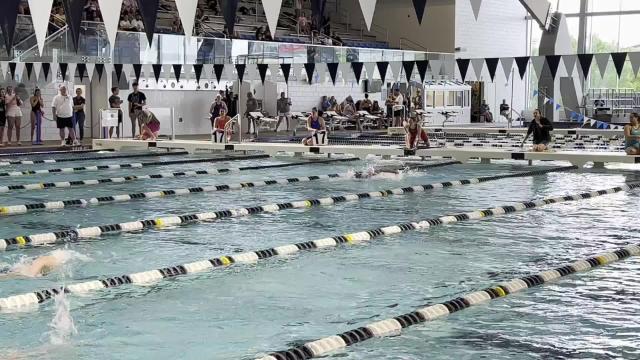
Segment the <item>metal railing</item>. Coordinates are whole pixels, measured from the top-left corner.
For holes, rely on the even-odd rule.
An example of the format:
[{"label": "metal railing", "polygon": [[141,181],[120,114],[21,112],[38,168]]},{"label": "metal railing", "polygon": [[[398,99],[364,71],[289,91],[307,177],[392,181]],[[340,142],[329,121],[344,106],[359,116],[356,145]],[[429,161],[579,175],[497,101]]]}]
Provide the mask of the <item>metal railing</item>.
[{"label": "metal railing", "polygon": [[418,48],[427,52],[429,51],[428,48],[416,42],[406,38],[402,37],[401,36],[399,43],[400,50],[415,50],[415,48],[407,49],[405,49],[405,45],[407,45],[408,44]]}]

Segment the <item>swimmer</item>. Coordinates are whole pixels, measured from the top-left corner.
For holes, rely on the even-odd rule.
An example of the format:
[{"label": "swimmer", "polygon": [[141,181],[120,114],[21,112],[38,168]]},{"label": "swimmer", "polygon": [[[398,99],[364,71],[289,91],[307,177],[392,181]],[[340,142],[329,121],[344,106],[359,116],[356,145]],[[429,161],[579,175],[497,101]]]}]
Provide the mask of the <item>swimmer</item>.
[{"label": "swimmer", "polygon": [[[72,251],[56,250],[47,255],[41,256],[34,259],[19,263],[13,266],[4,266],[4,268],[0,268],[0,280],[4,280],[16,278],[32,278],[45,276],[61,268],[66,263],[74,257],[76,253]],[[81,258],[83,257],[79,254],[77,254]]]}]

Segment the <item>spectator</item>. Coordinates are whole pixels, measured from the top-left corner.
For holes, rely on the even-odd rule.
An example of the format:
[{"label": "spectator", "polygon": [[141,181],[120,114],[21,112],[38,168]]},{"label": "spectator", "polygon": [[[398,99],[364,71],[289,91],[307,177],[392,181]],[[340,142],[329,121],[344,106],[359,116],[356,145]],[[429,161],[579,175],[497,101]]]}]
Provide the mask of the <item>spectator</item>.
[{"label": "spectator", "polygon": [[8,124],[7,137],[9,146],[12,144],[12,134],[14,127],[16,130],[16,145],[21,146],[20,136],[22,113],[20,106],[22,105],[22,101],[19,97],[14,91],[13,87],[9,86],[6,90],[5,100],[6,108],[6,115]]},{"label": "spectator", "polygon": [[413,108],[416,110],[422,110],[423,108],[423,97],[420,89],[417,89],[416,94],[413,98],[412,101]]},{"label": "spectator", "polygon": [[142,128],[142,124],[140,123],[139,112],[141,112],[143,108],[146,104],[146,97],[144,93],[140,92],[138,86],[138,82],[133,82],[132,86],[133,88],[133,92],[129,94],[128,98],[129,108],[129,115],[131,123],[132,129],[132,138],[136,138],[136,122],[138,123],[138,127],[141,134]]},{"label": "spectator", "polygon": [[134,18],[132,15],[131,25],[133,29],[133,31],[141,32],[144,31],[144,23],[143,23],[141,15],[136,15]]},{"label": "spectator", "polygon": [[52,105],[53,118],[56,122],[59,131],[61,142],[61,146],[66,146],[65,133],[64,128],[68,129],[68,134],[73,142],[73,145],[78,145],[73,127],[73,99],[68,95],[66,86],[62,85],[59,90],[60,93],[53,98]]},{"label": "spectator", "polygon": [[365,99],[361,101],[360,108],[360,110],[369,112],[370,113],[371,113],[372,107],[373,104],[369,98],[369,94],[367,93],[365,93]]},{"label": "spectator", "polygon": [[290,126],[291,111],[290,109],[292,104],[290,99],[286,97],[285,92],[281,92],[281,97],[277,100],[277,104],[278,120],[276,127],[276,133],[283,119],[286,119],[286,130],[288,133]]},{"label": "spectator", "polygon": [[263,26],[259,26],[261,27],[257,27],[255,34],[255,37],[257,41],[261,41],[265,40],[265,35]]},{"label": "spectator", "polygon": [[248,130],[247,128],[247,134],[249,134],[251,129],[250,129],[252,125],[254,134],[256,131],[256,122],[254,118],[249,116],[251,112],[257,112],[258,110],[258,103],[254,96],[252,92],[248,92],[247,95],[246,106],[245,117],[249,118],[251,120],[251,124],[250,125]]},{"label": "spectator", "polygon": [[3,141],[4,139],[4,135],[7,118],[6,117],[6,112],[5,97],[6,93],[4,88],[0,88],[0,147],[4,147],[6,145]]},{"label": "spectator", "polygon": [[220,115],[222,110],[224,110],[225,116],[228,112],[228,108],[227,104],[223,101],[222,102],[222,97],[219,93],[216,97],[210,108],[210,119],[212,127],[213,128],[215,128],[215,121]]},{"label": "spectator", "polygon": [[392,102],[392,107],[394,119],[394,127],[398,127],[402,126],[402,122],[404,117],[405,108],[404,107],[404,97],[400,91],[399,88],[395,88],[393,93]]},{"label": "spectator", "polygon": [[327,96],[323,96],[321,101],[321,105],[320,107],[323,112],[329,111],[331,108],[331,103],[328,97]]},{"label": "spectator", "polygon": [[74,132],[75,130],[75,125],[79,126],[78,127],[78,132],[79,140],[82,141],[84,137],[85,111],[85,107],[86,101],[84,97],[82,97],[82,89],[77,87],[76,92],[76,97],[73,98],[74,122]]},{"label": "spectator", "polygon": [[335,32],[333,32],[333,34],[331,37],[333,41],[333,45],[336,46],[342,46],[343,44],[343,42],[340,36]]},{"label": "spectator", "polygon": [[[116,133],[118,138],[120,138],[120,126],[123,122],[123,113],[121,109],[122,100],[119,96],[119,87],[112,87],[111,91],[112,93],[108,100],[110,108],[118,110],[118,125],[116,128]],[[110,139],[113,135],[113,127],[110,127],[109,132]]]},{"label": "spectator", "polygon": [[370,112],[373,115],[382,115],[383,113],[378,101],[376,100],[375,100],[372,105]]},{"label": "spectator", "polygon": [[302,12],[300,16],[298,18],[298,32],[299,34],[308,35],[310,34],[310,27],[309,20],[306,16],[304,12]]},{"label": "spectator", "polygon": [[492,123],[493,121],[493,116],[490,110],[489,106],[486,102],[486,100],[482,100],[482,103],[480,107],[480,114],[481,118],[484,118],[484,122]]},{"label": "spectator", "polygon": [[183,33],[184,33],[184,29],[183,29],[181,21],[178,15],[176,13],[173,18],[171,30],[172,33],[178,33],[176,34]]},{"label": "spectator", "polygon": [[335,111],[339,110],[338,109],[338,105],[337,100],[335,97],[336,96],[331,96],[330,101],[330,110]]},{"label": "spectator", "polygon": [[38,88],[36,88],[32,97],[30,97],[31,113],[30,111],[31,129],[31,142],[33,143],[34,139],[34,135],[37,123],[37,117],[39,113],[41,120],[43,113],[44,103],[43,99],[41,95],[41,90]]},{"label": "spectator", "polygon": [[341,114],[346,117],[351,117],[355,115],[356,111],[354,102],[352,97],[350,96],[349,95],[341,105]]}]

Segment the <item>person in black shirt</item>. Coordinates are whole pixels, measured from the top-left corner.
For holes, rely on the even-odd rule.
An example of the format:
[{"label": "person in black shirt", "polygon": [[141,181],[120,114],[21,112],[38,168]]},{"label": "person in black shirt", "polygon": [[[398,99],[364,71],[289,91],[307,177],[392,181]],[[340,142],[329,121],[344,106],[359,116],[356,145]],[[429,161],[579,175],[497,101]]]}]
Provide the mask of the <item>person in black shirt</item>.
[{"label": "person in black shirt", "polygon": [[146,95],[138,90],[138,82],[134,82],[132,85],[133,89],[133,92],[129,94],[128,98],[129,108],[129,114],[132,127],[132,137],[135,138],[136,134],[136,122],[141,134],[142,128],[142,123],[138,120],[139,116],[139,112],[142,111],[144,105],[146,105]]},{"label": "person in black shirt", "polygon": [[4,88],[0,88],[0,147],[4,147],[5,145],[3,141],[4,137],[6,123],[7,117],[6,119],[6,115],[5,94],[5,90]]},{"label": "person in black shirt", "polygon": [[543,152],[548,149],[548,145],[551,141],[551,136],[550,131],[553,131],[553,127],[550,121],[546,118],[541,116],[541,113],[539,109],[534,110],[534,119],[531,123],[528,130],[527,134],[524,139],[521,146],[522,147],[529,137],[529,136],[533,134],[533,144],[532,151],[537,152]]},{"label": "person in black shirt", "polygon": [[[123,122],[123,113],[121,109],[122,100],[119,96],[119,87],[114,87],[111,89],[112,93],[108,100],[110,109],[118,109],[118,125],[116,128],[116,134],[119,139],[120,137],[120,127]],[[113,127],[110,127],[109,132],[110,139],[113,135]]]}]

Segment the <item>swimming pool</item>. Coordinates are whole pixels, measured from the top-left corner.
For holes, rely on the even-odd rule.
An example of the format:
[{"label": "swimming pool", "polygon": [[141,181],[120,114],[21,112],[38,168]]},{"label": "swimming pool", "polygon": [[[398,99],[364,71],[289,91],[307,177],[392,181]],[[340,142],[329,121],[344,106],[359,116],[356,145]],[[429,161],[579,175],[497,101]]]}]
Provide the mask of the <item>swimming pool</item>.
[{"label": "swimming pool", "polygon": [[[69,312],[60,302],[46,301],[34,309],[0,314],[0,348],[5,357],[19,356],[52,358],[113,359],[175,358],[252,359],[414,310],[426,304],[442,302],[520,276],[529,275],[637,242],[637,229],[633,218],[638,202],[638,192],[629,191],[492,217],[377,238],[369,242],[311,251],[179,277],[145,286],[129,285],[89,292],[85,295],[68,294]],[[386,226],[555,196],[605,189],[640,180],[635,171],[583,169],[499,180],[403,195],[364,199],[331,205],[222,219],[210,222],[116,234],[43,247],[15,249],[0,253],[0,261],[9,265],[62,248],[78,253],[61,271],[42,278],[1,281],[0,298],[75,283],[346,234]],[[502,359],[565,358],[640,358],[639,259],[630,259],[490,302],[402,332],[400,336],[376,339],[342,350],[334,355],[350,359],[473,359],[487,357]],[[491,165],[461,164],[368,179],[342,178],[167,197],[2,217],[1,238],[193,213],[210,212],[366,192],[566,166],[554,163],[531,167],[506,162]],[[351,172],[396,162],[373,160],[317,164],[212,175],[158,179],[0,194],[1,206],[69,199],[83,199],[150,191]],[[2,178],[0,185],[69,181],[196,170],[293,163],[302,159],[273,158],[58,174]],[[73,167],[120,163],[176,160],[176,155],[156,158],[73,161]],[[2,171],[61,167],[49,165],[7,165]],[[69,330],[69,318],[73,319],[77,333]],[[186,160],[212,156],[178,156]]]}]

